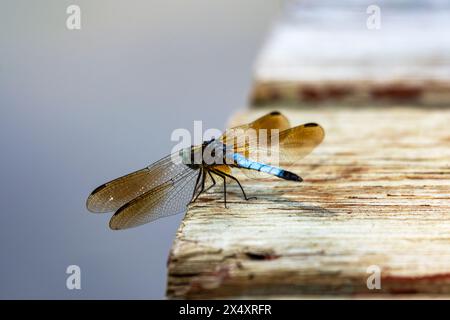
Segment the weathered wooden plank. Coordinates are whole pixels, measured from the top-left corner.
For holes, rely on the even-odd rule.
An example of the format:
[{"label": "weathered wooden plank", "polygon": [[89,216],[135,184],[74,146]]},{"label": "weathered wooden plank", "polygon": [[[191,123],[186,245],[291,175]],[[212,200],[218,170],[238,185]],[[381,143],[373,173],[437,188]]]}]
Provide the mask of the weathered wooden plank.
[{"label": "weathered wooden plank", "polygon": [[[450,288],[450,109],[426,109],[388,106],[390,107],[330,108],[324,107],[285,111],[292,123],[318,122],[326,129],[326,137],[323,144],[294,168],[305,180],[300,184],[273,179],[261,181],[240,177],[249,195],[257,195],[258,200],[244,201],[235,185],[229,185],[229,209],[224,209],[220,186],[202,197],[190,207],[178,231],[169,257],[167,294],[168,298],[265,297],[299,298],[318,295],[335,296],[371,296],[383,294],[449,295]],[[381,268],[381,290],[368,290],[366,268],[374,264]],[[247,111],[235,118],[233,123],[250,121],[268,110]]]}]

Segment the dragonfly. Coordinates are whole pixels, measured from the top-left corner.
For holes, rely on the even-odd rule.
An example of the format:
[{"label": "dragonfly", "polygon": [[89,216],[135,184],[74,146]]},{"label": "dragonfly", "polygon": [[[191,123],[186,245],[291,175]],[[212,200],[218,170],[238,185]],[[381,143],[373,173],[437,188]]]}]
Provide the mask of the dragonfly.
[{"label": "dragonfly", "polygon": [[[237,170],[246,173],[261,174],[295,182],[304,181],[299,175],[273,164],[283,163],[288,168],[308,154],[324,140],[324,128],[315,123],[307,123],[299,126],[291,127],[288,118],[276,110],[265,115],[250,123],[226,130],[219,138],[203,142],[201,145],[184,148],[144,168],[113,180],[98,187],[88,197],[86,205],[88,210],[95,213],[115,212],[109,221],[109,227],[114,230],[126,229],[142,225],[164,217],[184,212],[189,204],[195,202],[201,195],[220,182],[223,186],[224,203],[227,208],[227,182],[236,182],[246,201],[255,197],[248,197],[240,181],[233,172]],[[252,131],[259,133],[264,130],[268,131],[275,130],[277,139],[265,139],[270,142],[277,140],[277,149],[270,148],[258,138],[238,139],[241,134]],[[225,161],[206,161],[201,157],[196,161],[208,148],[213,156],[218,149],[217,157]],[[272,162],[271,156],[277,160]],[[264,162],[258,161],[264,157]]]}]

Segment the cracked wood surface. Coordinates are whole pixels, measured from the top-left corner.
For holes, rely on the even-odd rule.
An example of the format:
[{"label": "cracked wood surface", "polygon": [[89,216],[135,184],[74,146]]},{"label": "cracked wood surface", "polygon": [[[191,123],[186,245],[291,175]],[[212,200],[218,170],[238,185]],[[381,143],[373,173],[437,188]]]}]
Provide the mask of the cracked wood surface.
[{"label": "cracked wood surface", "polygon": [[[330,297],[379,297],[386,294],[392,297],[425,296],[449,297],[450,287],[450,109],[406,107],[346,108],[317,107],[283,111],[294,125],[315,121],[324,127],[326,134],[324,142],[310,155],[295,165],[292,170],[304,177],[304,182],[296,183],[275,179],[255,180],[239,176],[249,196],[258,196],[257,200],[243,201],[237,185],[227,185],[229,208],[225,210],[220,186],[201,196],[198,201],[190,206],[178,231],[169,256],[167,296],[171,298],[240,298],[247,297],[272,298],[276,297],[295,298],[323,295]],[[373,264],[381,269],[381,290],[368,290],[366,283],[368,277],[367,268]],[[234,117],[232,124],[247,122],[269,111],[258,108]]]}]

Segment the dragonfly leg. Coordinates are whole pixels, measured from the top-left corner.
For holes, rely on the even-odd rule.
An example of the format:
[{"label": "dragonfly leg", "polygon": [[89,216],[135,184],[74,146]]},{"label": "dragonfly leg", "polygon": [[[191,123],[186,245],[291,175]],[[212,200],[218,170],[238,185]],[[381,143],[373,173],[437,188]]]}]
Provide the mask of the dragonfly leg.
[{"label": "dragonfly leg", "polygon": [[202,171],[202,175],[201,188],[197,195],[193,201],[194,203],[198,198],[204,191],[205,185],[206,175],[203,169]]},{"label": "dragonfly leg", "polygon": [[208,191],[216,185],[216,182],[210,171],[208,170],[207,172],[210,178],[212,179],[213,183],[212,185],[208,187],[205,191],[206,192]]},{"label": "dragonfly leg", "polygon": [[226,209],[227,207],[227,197],[226,184],[226,180],[225,176],[223,176],[224,184],[224,205]]},{"label": "dragonfly leg", "polygon": [[231,175],[229,175],[225,173],[223,173],[223,175],[232,179],[237,182],[243,194],[246,201],[253,199],[256,199],[256,197],[247,197],[247,196],[241,184],[238,179]]},{"label": "dragonfly leg", "polygon": [[193,202],[193,200],[197,191],[199,186],[199,182],[201,177],[203,173],[202,169],[201,168],[197,177],[193,193],[191,198],[191,202]]},{"label": "dragonfly leg", "polygon": [[217,171],[213,170],[212,172],[223,179],[224,183],[223,182],[224,186],[224,200],[225,208],[227,208],[227,199],[226,182],[226,177],[224,173]]}]

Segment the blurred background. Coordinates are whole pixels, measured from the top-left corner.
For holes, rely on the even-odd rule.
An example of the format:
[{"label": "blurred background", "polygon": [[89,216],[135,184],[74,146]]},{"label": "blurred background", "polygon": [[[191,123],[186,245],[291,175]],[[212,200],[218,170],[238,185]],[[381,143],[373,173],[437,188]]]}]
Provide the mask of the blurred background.
[{"label": "blurred background", "polygon": [[283,104],[292,106],[322,104],[364,105],[371,104],[410,104],[427,106],[446,105],[450,99],[450,2],[438,0],[392,1],[326,1],[287,1],[277,24],[272,28],[265,45],[257,60],[255,74],[256,81],[252,97],[252,104],[259,105]]},{"label": "blurred background", "polygon": [[[428,85],[431,81],[446,82],[449,77],[450,4],[446,1],[323,1],[194,0],[110,1],[72,1],[46,0],[40,1],[2,0],[0,15],[0,137],[1,155],[0,178],[1,193],[0,252],[0,298],[164,298],[166,282],[166,261],[172,240],[183,215],[173,216],[129,231],[115,232],[108,229],[109,215],[92,215],[85,208],[86,197],[97,186],[111,179],[145,166],[169,153],[174,144],[169,138],[173,130],[179,128],[192,129],[194,120],[202,120],[205,128],[223,128],[234,111],[247,107],[249,94],[253,90],[252,103],[269,104],[280,98],[280,89],[267,88],[267,83],[340,81],[347,80],[376,82],[407,79]],[[72,263],[81,267],[82,290],[66,290],[66,268]],[[68,30],[66,9],[71,3],[81,7],[81,30]],[[374,3],[382,9],[381,29],[373,30],[367,28],[367,7]],[[444,87],[439,94],[448,95],[448,88]]]},{"label": "blurred background", "polygon": [[[96,215],[86,212],[85,201],[92,189],[111,179],[145,166],[168,154],[175,145],[170,139],[173,130],[179,128],[192,129],[194,120],[203,120],[205,127],[222,129],[234,110],[244,107],[251,84],[253,63],[279,7],[278,1],[193,0],[99,1],[78,0],[70,1],[53,0],[35,1],[1,1],[0,18],[0,135],[1,150],[0,292],[0,298],[163,298],[165,293],[167,256],[182,215],[171,217],[143,227],[123,232],[113,232],[108,227],[109,215]],[[73,264],[81,266],[82,289],[69,291],[66,287],[66,267]],[[81,30],[67,30],[66,25],[66,7],[76,3],[81,9]]]}]

